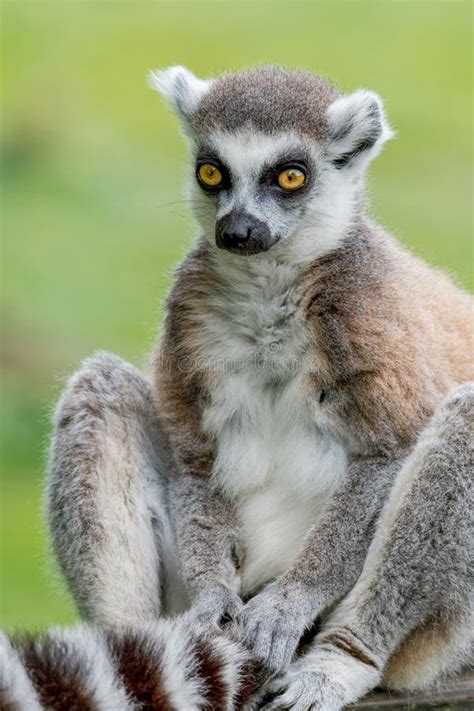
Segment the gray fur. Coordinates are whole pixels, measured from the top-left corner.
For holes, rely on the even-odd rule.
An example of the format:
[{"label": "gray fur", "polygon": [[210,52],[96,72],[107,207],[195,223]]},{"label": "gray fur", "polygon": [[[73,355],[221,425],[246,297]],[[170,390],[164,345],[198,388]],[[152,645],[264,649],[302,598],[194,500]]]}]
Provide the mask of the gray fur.
[{"label": "gray fur", "polygon": [[238,592],[239,586],[238,574],[240,550],[238,523],[233,508],[221,495],[211,489],[209,480],[195,475],[185,474],[180,477],[172,478],[170,486],[170,510],[176,537],[176,553],[181,565],[182,574],[188,588],[194,599],[194,609],[201,622],[218,623],[221,618],[228,617],[232,619],[240,612],[242,605]]},{"label": "gray fur", "polygon": [[229,503],[210,490],[209,481],[189,474],[179,478],[168,476],[172,465],[168,449],[159,425],[149,383],[136,369],[113,355],[100,353],[86,361],[70,381],[58,405],[55,415],[56,432],[51,446],[50,471],[46,493],[46,510],[54,551],[81,612],[87,619],[114,626],[127,624],[131,620],[152,620],[164,612],[180,611],[188,605],[188,591],[196,600],[196,614],[200,618],[215,622],[228,613],[233,618],[241,607],[236,572],[240,553],[235,515]]},{"label": "gray fur", "polygon": [[138,620],[158,616],[161,610],[160,589],[164,583],[165,565],[158,555],[158,549],[167,547],[170,526],[165,505],[165,479],[160,475],[166,468],[167,453],[158,427],[149,384],[136,369],[110,354],[100,353],[86,361],[70,381],[58,405],[55,415],[55,432],[50,455],[50,471],[46,492],[46,510],[55,554],[81,612],[89,619],[103,623],[124,624],[133,616]]},{"label": "gray fur", "polygon": [[201,100],[196,110],[189,116],[189,120],[195,131],[205,135],[218,128],[230,132],[245,128],[251,128],[270,134],[287,130],[305,133],[316,139],[328,136],[328,127],[326,109],[339,95],[336,89],[326,80],[308,72],[272,66],[263,66],[236,73],[223,75],[216,80]]}]

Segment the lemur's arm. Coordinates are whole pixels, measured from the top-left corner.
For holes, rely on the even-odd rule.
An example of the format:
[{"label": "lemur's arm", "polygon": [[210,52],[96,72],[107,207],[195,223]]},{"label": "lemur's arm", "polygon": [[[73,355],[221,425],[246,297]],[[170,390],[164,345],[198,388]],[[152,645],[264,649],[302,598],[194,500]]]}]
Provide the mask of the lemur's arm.
[{"label": "lemur's arm", "polygon": [[238,593],[240,582],[238,573],[239,567],[239,549],[238,526],[235,512],[231,505],[217,493],[211,490],[208,478],[186,473],[173,479],[170,486],[170,509],[182,573],[193,600],[193,606],[201,622],[218,622],[223,618],[234,618],[242,606]]},{"label": "lemur's arm", "polygon": [[401,465],[399,459],[358,459],[351,464],[345,482],[332,499],[317,525],[308,533],[301,550],[293,564],[282,576],[247,603],[241,616],[244,637],[256,656],[270,669],[279,670],[289,662],[303,633],[317,616],[348,592],[361,572],[368,548],[373,537],[376,522],[396,474]]},{"label": "lemur's arm", "polygon": [[231,504],[214,491],[209,483],[214,457],[213,443],[206,436],[201,427],[201,404],[206,396],[206,376],[196,370],[196,364],[186,352],[182,330],[186,330],[171,305],[170,314],[154,364],[156,393],[161,423],[167,435],[173,453],[174,471],[169,486],[171,519],[176,538],[177,552],[183,576],[197,614],[205,622],[216,622],[223,617],[234,617],[241,607],[238,572],[239,564],[237,518]]}]

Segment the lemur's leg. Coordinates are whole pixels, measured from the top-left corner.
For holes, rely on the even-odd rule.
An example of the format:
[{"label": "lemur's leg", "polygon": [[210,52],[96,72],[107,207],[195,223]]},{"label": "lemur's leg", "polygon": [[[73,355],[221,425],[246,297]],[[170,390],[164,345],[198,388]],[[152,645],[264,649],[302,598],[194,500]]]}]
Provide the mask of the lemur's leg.
[{"label": "lemur's leg", "polygon": [[[361,575],[355,586],[331,616],[309,652],[289,667],[279,684],[281,694],[268,708],[285,708],[335,711],[356,700],[382,680],[387,663],[394,654],[413,654],[418,639],[421,655],[426,644],[426,631],[434,630],[437,621],[442,623],[436,635],[437,650],[431,650],[431,662],[415,668],[410,684],[422,687],[433,681],[433,676],[447,671],[454,672],[462,666],[468,646],[473,637],[472,627],[466,623],[472,586],[472,557],[468,549],[472,540],[472,434],[474,399],[474,386],[466,385],[456,390],[439,409],[401,470],[383,511]],[[418,655],[406,660],[406,664],[416,663]],[[454,620],[454,625],[449,635],[449,620]],[[460,623],[464,620],[464,634]]]},{"label": "lemur's leg", "polygon": [[81,612],[88,619],[102,623],[118,624],[156,617],[162,608],[163,592],[176,582],[172,595],[180,605],[182,595],[178,580],[169,581],[171,567],[166,564],[171,560],[173,543],[166,502],[165,469],[167,465],[164,445],[157,423],[149,383],[137,370],[114,355],[100,353],[84,362],[82,367],[71,379],[56,409],[54,438],[52,443],[46,495],[47,519],[56,556]]}]

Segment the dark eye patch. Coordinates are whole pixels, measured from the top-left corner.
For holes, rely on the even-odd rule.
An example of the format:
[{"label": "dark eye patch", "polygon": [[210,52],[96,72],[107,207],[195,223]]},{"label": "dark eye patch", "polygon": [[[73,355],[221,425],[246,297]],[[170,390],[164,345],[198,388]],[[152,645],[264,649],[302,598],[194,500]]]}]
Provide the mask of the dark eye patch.
[{"label": "dark eye patch", "polygon": [[[301,203],[315,182],[315,168],[311,159],[308,154],[300,153],[295,153],[282,155],[275,163],[265,166],[261,172],[259,182],[261,187],[267,195],[277,199],[282,205],[286,204],[296,206]],[[290,168],[295,168],[303,172],[305,176],[305,182],[298,190],[290,191],[284,189],[279,186],[278,177],[280,173]]]},{"label": "dark eye patch", "polygon": [[[211,193],[215,193],[223,189],[229,189],[231,185],[231,181],[230,172],[227,167],[216,154],[210,151],[200,150],[196,158],[196,178],[201,188],[207,192]],[[216,166],[223,176],[223,180],[218,186],[214,187],[204,185],[199,179],[198,174],[199,168],[205,164],[210,164]]]},{"label": "dark eye patch", "polygon": [[306,177],[309,173],[308,162],[304,155],[289,154],[281,156],[278,160],[264,166],[260,175],[260,182],[267,182],[278,177],[279,173],[288,168],[293,167],[301,170],[305,173]]}]

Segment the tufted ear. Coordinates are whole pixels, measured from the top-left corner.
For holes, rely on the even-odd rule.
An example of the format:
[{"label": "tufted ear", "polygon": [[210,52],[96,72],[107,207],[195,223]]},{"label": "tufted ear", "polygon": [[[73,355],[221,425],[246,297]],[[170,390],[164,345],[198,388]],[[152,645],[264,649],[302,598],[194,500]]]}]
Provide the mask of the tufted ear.
[{"label": "tufted ear", "polygon": [[384,143],[394,135],[386,119],[382,100],[376,93],[361,89],[347,95],[341,96],[332,103],[328,110],[329,138],[328,152],[331,160],[337,168],[354,167],[361,169],[378,154]]},{"label": "tufted ear", "polygon": [[202,80],[197,78],[191,71],[184,67],[177,65],[165,69],[155,70],[150,70],[148,74],[148,81],[150,86],[163,95],[171,107],[183,121],[187,122],[190,116],[196,108],[201,98],[208,90],[212,84],[212,80]]}]

